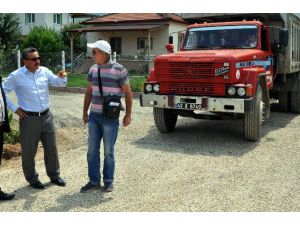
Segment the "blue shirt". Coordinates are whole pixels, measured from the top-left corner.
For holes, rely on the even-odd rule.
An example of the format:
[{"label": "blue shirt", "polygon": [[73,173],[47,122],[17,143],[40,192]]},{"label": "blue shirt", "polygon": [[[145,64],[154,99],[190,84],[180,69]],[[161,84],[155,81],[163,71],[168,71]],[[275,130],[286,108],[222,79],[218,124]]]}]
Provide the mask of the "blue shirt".
[{"label": "blue shirt", "polygon": [[[49,94],[48,85],[65,87],[67,82],[67,77],[61,78],[53,74],[48,68],[40,66],[34,73],[31,72],[24,66],[11,73],[8,77],[3,83],[3,89],[6,95],[7,105],[8,108],[14,112],[20,107],[26,111],[38,112],[42,112],[50,107]],[[8,93],[15,91],[18,100],[18,106],[15,105],[7,96]]]}]

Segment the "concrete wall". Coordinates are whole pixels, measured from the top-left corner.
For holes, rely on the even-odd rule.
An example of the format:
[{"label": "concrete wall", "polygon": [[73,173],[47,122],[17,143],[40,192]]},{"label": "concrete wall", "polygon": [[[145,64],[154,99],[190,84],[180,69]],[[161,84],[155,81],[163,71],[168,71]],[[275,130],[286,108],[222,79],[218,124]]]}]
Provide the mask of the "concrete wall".
[{"label": "concrete wall", "polygon": [[180,43],[178,43],[179,33],[184,33],[184,31],[188,25],[182,24],[171,22],[169,28],[169,34],[173,36],[174,52],[178,51],[180,47]]}]

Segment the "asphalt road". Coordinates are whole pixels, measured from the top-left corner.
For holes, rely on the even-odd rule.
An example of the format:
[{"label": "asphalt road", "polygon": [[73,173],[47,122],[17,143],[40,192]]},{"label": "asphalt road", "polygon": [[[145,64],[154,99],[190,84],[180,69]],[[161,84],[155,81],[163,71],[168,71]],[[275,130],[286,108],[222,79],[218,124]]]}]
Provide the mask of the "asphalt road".
[{"label": "asphalt road", "polygon": [[86,161],[87,139],[87,127],[83,125],[81,121],[83,98],[83,94],[53,92],[51,96],[52,108],[55,118],[61,168],[61,174],[67,183],[67,187],[58,187],[50,184],[44,168],[42,149],[37,154],[36,167],[40,175],[40,180],[47,184],[47,188],[41,191],[30,188],[24,179],[19,158],[4,162],[0,172],[0,182],[3,190],[16,191],[16,198],[12,201],[0,203],[0,211],[96,211],[100,212],[109,211],[117,212],[124,211],[151,211],[197,212],[218,211],[269,211],[274,212],[289,211],[300,212],[300,141],[299,137],[300,129],[300,116],[276,112],[271,112],[271,117],[263,129],[263,136],[260,142],[255,143],[244,141],[242,131],[242,122],[238,120],[218,121],[197,120],[186,118],[179,118],[175,132],[167,134],[162,134],[157,131],[154,125],[151,108],[140,108],[138,98],[134,100],[132,124],[127,128],[120,127],[119,135],[116,147],[116,166],[115,189],[112,193],[104,193],[99,190],[94,190],[84,194],[79,192],[81,186],[87,182],[87,165]]}]

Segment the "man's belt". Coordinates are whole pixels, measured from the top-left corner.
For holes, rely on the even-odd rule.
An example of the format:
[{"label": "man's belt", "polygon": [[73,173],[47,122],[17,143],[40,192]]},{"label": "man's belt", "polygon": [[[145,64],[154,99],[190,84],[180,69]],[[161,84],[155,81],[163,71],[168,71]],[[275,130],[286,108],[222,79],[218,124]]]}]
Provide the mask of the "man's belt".
[{"label": "man's belt", "polygon": [[27,115],[34,116],[43,116],[47,114],[49,110],[48,108],[47,110],[46,110],[42,112],[32,112],[23,110],[25,111]]}]

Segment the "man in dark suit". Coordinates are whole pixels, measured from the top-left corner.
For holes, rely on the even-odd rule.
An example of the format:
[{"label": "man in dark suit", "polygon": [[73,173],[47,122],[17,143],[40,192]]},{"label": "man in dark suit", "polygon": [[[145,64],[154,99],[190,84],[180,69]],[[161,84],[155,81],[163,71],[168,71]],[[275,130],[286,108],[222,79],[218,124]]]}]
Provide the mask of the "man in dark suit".
[{"label": "man in dark suit", "polygon": [[[1,160],[3,149],[3,133],[6,132],[10,132],[10,128],[8,118],[6,102],[5,94],[2,88],[2,78],[0,75],[0,90],[1,88],[0,95],[0,166],[1,164]],[[0,190],[0,200],[9,200],[14,198],[15,194],[13,193],[6,193],[1,190],[1,187]]]}]

